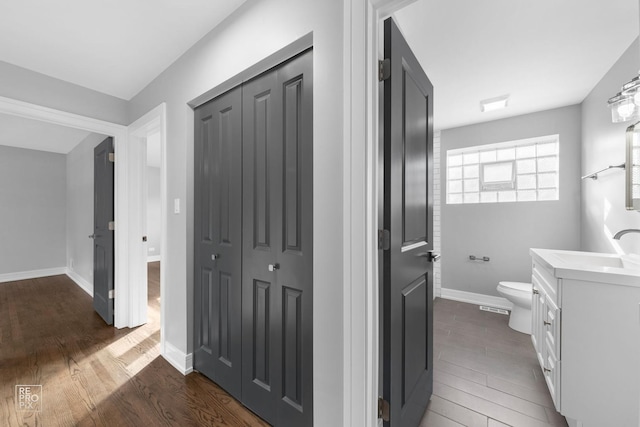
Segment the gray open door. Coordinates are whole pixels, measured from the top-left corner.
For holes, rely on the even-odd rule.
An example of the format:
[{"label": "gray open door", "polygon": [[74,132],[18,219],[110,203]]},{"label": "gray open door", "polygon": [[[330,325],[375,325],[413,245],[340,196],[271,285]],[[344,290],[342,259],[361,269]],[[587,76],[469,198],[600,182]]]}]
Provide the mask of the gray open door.
[{"label": "gray open door", "polygon": [[114,233],[113,229],[114,211],[114,174],[113,151],[113,138],[108,137],[94,149],[94,232],[92,236],[94,243],[94,283],[93,304],[96,311],[105,321],[109,325],[113,324],[114,318],[114,301],[113,297],[114,281]]},{"label": "gray open door", "polygon": [[432,263],[437,257],[433,252],[432,186],[433,176],[433,87],[394,22],[390,17],[384,24],[385,62],[380,66],[384,72],[384,213],[383,255],[382,298],[383,397],[389,409],[384,426],[405,427],[418,426],[431,396],[433,385],[433,313],[433,274]]}]

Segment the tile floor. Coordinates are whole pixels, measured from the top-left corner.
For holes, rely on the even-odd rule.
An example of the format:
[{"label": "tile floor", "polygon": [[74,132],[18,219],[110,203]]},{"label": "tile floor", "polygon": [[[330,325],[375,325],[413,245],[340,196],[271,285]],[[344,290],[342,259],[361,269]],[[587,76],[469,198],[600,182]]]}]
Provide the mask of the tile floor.
[{"label": "tile floor", "polygon": [[437,298],[434,303],[434,389],[431,401],[421,423],[421,427],[470,426],[495,427],[504,426],[524,427],[535,426],[567,426],[565,419],[555,410],[532,346],[530,336],[508,328],[508,316],[482,311],[475,305]]}]

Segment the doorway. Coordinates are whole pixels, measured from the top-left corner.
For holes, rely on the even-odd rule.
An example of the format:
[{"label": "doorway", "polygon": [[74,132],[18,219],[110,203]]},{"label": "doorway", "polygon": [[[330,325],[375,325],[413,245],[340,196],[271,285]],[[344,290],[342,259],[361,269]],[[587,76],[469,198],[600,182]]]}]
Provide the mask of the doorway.
[{"label": "doorway", "polygon": [[[115,164],[115,242],[115,266],[114,285],[116,294],[114,312],[114,327],[119,328],[140,326],[141,315],[146,313],[147,298],[146,279],[146,254],[137,256],[136,253],[143,254],[145,249],[142,244],[139,204],[129,202],[137,197],[143,187],[135,187],[132,179],[139,178],[139,171],[131,160],[139,153],[140,148],[137,144],[127,143],[130,129],[139,130],[147,126],[161,131],[161,147],[163,154],[165,149],[165,104],[160,105],[129,127],[21,101],[0,96],[0,113],[41,121],[113,137],[117,160]],[[166,244],[166,213],[163,212],[161,240],[164,248]],[[161,178],[161,198],[165,200],[165,175],[163,166]],[[142,285],[136,275],[143,269],[145,279]],[[134,264],[134,259],[140,260],[138,264]],[[161,278],[165,269],[161,267]],[[164,355],[164,344],[161,349]],[[137,267],[130,270],[130,266]],[[162,324],[161,331],[165,330]]]},{"label": "doorway", "polygon": [[166,105],[163,103],[134,122],[128,127],[130,172],[128,178],[131,189],[129,196],[129,209],[138,213],[129,223],[130,252],[129,269],[131,284],[130,304],[132,316],[130,320],[132,324],[139,325],[155,320],[159,315],[160,331],[160,353],[166,355],[164,338],[165,324],[164,304],[165,286],[167,225],[166,166]]}]

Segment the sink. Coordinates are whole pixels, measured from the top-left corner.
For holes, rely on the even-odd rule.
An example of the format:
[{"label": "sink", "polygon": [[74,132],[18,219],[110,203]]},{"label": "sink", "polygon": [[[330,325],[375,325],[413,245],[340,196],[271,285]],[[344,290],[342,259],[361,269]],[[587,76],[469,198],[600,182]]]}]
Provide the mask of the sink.
[{"label": "sink", "polygon": [[585,252],[565,252],[557,251],[553,254],[561,261],[569,265],[586,267],[587,268],[607,268],[640,269],[640,258],[636,258],[630,255],[625,255],[605,254]]},{"label": "sink", "polygon": [[604,267],[623,268],[623,263],[620,257],[614,255],[610,256],[599,254],[585,252],[581,253],[563,252],[557,252],[553,254],[563,262],[569,264],[577,264],[585,266],[598,267]]},{"label": "sink", "polygon": [[547,249],[535,249],[530,250],[531,255],[545,267],[552,270],[555,277],[582,281],[633,286],[640,287],[640,255],[636,254],[621,255],[617,254],[588,252]]}]

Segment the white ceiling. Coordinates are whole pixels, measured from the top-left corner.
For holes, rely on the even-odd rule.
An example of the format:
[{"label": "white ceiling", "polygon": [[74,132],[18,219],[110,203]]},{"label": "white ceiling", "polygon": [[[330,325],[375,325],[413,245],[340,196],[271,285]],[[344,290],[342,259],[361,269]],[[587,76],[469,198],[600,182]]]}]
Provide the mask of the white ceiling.
[{"label": "white ceiling", "polygon": [[0,114],[0,145],[64,154],[68,154],[80,142],[90,135],[90,132],[75,129],[63,126],[51,124],[45,122],[4,114]]},{"label": "white ceiling", "polygon": [[129,101],[181,55],[243,3],[246,0],[109,0],[105,1],[85,0],[3,0],[0,6],[0,60]]},{"label": "white ceiling", "polygon": [[[395,14],[399,26],[434,86],[434,123],[438,130],[581,103],[589,93],[639,34],[639,0],[547,0],[525,1],[503,0],[419,0]],[[484,99],[493,98],[510,93],[509,106],[504,110],[480,113],[479,102]]]},{"label": "white ceiling", "polygon": [[[418,0],[395,14],[396,19],[435,87],[435,127],[443,129],[580,103],[638,35],[638,0],[540,0],[527,2],[510,0]],[[112,0],[99,2],[83,0],[22,0],[3,1],[0,7],[0,60],[127,100],[134,96],[203,36],[246,0]],[[10,125],[18,125],[16,118],[0,117],[0,144],[18,145],[64,153],[85,137],[87,133],[71,130],[69,135],[60,137],[60,147],[53,136],[59,131],[48,128],[37,134],[35,123],[30,130],[10,129]],[[511,94],[508,109],[481,114],[479,107],[480,100],[504,95]]]}]

